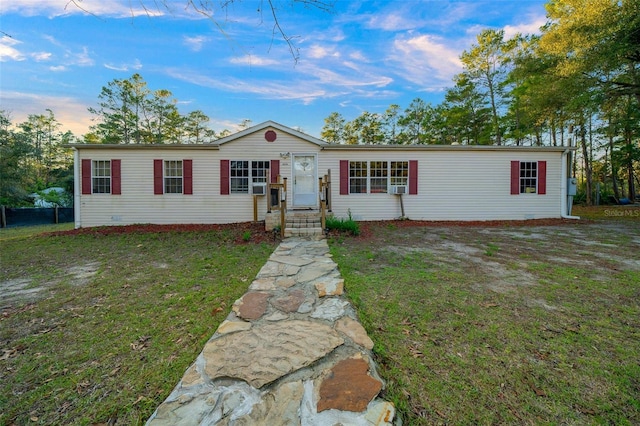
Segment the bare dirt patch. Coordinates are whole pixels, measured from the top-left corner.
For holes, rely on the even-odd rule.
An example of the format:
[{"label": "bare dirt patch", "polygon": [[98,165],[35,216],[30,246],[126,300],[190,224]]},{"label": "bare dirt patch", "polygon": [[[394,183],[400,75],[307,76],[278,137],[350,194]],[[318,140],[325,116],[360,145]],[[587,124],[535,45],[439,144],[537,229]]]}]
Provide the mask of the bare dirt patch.
[{"label": "bare dirt patch", "polygon": [[0,297],[3,301],[0,305],[0,309],[4,309],[9,307],[18,305],[23,303],[32,302],[45,297],[46,291],[55,285],[66,279],[72,286],[82,286],[88,284],[93,276],[97,273],[99,266],[99,262],[88,262],[83,264],[62,268],[59,274],[53,279],[46,281],[42,281],[35,277],[24,277],[0,281]]}]

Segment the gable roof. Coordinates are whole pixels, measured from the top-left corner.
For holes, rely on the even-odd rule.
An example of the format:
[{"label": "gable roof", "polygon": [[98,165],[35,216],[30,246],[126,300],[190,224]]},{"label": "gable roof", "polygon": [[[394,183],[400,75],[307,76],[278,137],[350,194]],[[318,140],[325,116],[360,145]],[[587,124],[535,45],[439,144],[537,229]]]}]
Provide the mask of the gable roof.
[{"label": "gable roof", "polygon": [[222,145],[268,128],[273,128],[290,135],[301,139],[313,144],[324,147],[328,145],[328,143],[322,140],[272,121],[266,121],[264,122],[253,126],[213,142],[216,145]]}]

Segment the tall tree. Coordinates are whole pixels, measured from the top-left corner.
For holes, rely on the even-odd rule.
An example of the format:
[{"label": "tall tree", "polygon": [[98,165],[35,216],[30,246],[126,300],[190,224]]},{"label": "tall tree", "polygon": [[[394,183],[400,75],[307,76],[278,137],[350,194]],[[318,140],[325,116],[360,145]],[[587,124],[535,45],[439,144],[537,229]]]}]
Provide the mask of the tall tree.
[{"label": "tall tree", "polygon": [[350,137],[352,141],[355,137],[356,144],[376,144],[384,142],[384,135],[382,132],[382,122],[379,114],[364,111],[350,123],[349,128],[351,132]]},{"label": "tall tree", "polygon": [[344,142],[345,120],[341,114],[337,112],[332,112],[329,116],[324,119],[324,123],[323,127],[321,131],[321,138],[327,142],[337,144]]},{"label": "tall tree", "polygon": [[33,146],[26,142],[25,138],[18,134],[11,128],[12,124],[9,114],[5,110],[0,110],[0,205],[17,206],[24,202],[26,197],[30,170],[26,161],[33,154]]},{"label": "tall tree", "polygon": [[160,144],[173,141],[179,141],[179,137],[174,130],[182,127],[176,105],[177,101],[172,98],[172,94],[169,90],[161,89],[148,94],[145,100],[140,103],[144,106],[143,113],[143,130],[141,130],[141,139],[146,143],[153,143]]},{"label": "tall tree", "polygon": [[506,65],[509,59],[508,54],[510,44],[504,41],[504,30],[484,29],[477,37],[478,44],[472,46],[470,50],[462,53],[461,58],[464,68],[463,72],[471,82],[476,83],[478,87],[484,87],[490,104],[494,137],[497,145],[502,145],[502,133],[500,125],[500,115],[499,111],[502,101],[502,88],[507,72]]},{"label": "tall tree", "polygon": [[636,0],[550,0],[546,6],[549,22],[543,32],[540,43],[541,50],[554,55],[559,59],[555,69],[557,76],[567,76],[581,74],[587,78],[592,85],[601,87],[609,96],[632,95],[640,103],[640,3]]},{"label": "tall tree", "polygon": [[[89,112],[97,116],[98,124],[93,127],[93,132],[101,138],[103,143],[120,144],[140,143],[139,123],[142,98],[139,95],[141,78],[140,74],[135,74],[129,79],[115,79],[102,88],[99,98],[99,109],[89,108]],[[139,90],[134,90],[134,85],[137,81]]]},{"label": "tall tree", "polygon": [[446,91],[444,106],[444,120],[445,130],[448,134],[449,141],[464,144],[491,144],[490,134],[491,130],[491,111],[486,100],[486,95],[479,91],[476,85],[465,72],[456,76],[456,86]]},{"label": "tall tree", "polygon": [[433,107],[420,98],[415,98],[405,110],[403,115],[398,119],[398,123],[400,130],[398,137],[398,143],[407,144],[415,144],[432,143],[429,139],[429,135],[432,119],[434,114]]},{"label": "tall tree", "polygon": [[393,104],[386,109],[381,118],[383,130],[384,135],[383,136],[384,143],[391,144],[396,144],[400,143],[398,139],[399,125],[399,121],[400,117],[399,113],[400,109],[399,105]]},{"label": "tall tree", "polygon": [[31,114],[26,121],[18,125],[20,131],[19,135],[21,139],[32,146],[30,154],[22,160],[28,163],[35,187],[33,190],[41,190],[54,184],[56,171],[60,169],[69,169],[70,161],[70,153],[61,146],[65,143],[73,142],[73,133],[60,131],[61,126],[50,109],[47,109],[47,114]]},{"label": "tall tree", "polygon": [[185,118],[185,135],[189,143],[200,143],[209,142],[215,138],[215,133],[207,127],[207,124],[210,120],[210,118],[200,110],[189,112]]}]

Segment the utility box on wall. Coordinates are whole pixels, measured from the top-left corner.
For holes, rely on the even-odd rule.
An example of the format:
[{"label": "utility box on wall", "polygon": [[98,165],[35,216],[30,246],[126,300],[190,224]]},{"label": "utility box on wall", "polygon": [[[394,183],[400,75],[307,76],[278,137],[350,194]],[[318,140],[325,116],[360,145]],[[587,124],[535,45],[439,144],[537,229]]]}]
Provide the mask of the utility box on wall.
[{"label": "utility box on wall", "polygon": [[571,196],[575,196],[577,192],[577,178],[573,177],[574,178],[568,178],[567,183],[567,195]]}]

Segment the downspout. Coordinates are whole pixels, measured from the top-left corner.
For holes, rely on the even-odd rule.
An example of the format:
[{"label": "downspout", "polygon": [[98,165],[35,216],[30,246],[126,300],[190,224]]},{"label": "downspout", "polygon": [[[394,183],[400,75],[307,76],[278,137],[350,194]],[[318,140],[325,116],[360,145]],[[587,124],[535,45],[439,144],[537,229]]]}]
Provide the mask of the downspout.
[{"label": "downspout", "polygon": [[81,209],[80,202],[81,204],[80,195],[80,177],[79,166],[80,162],[79,157],[79,152],[77,148],[73,148],[74,156],[74,223],[75,230],[81,227]]},{"label": "downspout", "polygon": [[571,151],[568,147],[562,154],[561,161],[561,217],[564,219],[580,219],[580,216],[573,216],[569,214],[568,209],[568,182],[569,177],[568,168],[568,157],[571,153]]}]

